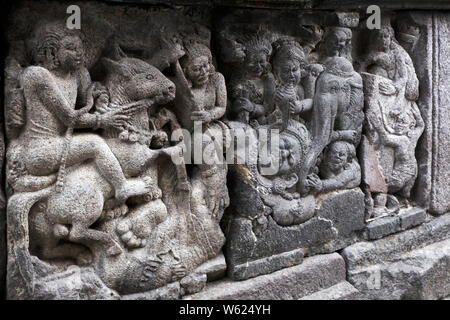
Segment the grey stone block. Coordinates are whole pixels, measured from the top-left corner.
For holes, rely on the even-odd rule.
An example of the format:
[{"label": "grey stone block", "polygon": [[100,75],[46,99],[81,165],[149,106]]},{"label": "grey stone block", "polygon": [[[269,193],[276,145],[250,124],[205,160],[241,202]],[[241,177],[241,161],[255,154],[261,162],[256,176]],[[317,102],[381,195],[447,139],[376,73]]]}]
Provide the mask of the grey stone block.
[{"label": "grey stone block", "polygon": [[230,273],[231,277],[235,280],[243,280],[265,274],[269,274],[282,268],[287,267],[293,266],[299,264],[303,261],[304,253],[304,249],[298,249],[279,254],[252,261],[242,264],[234,266]]},{"label": "grey stone block", "polygon": [[361,265],[356,268],[349,268],[347,274],[347,280],[361,292],[367,299],[383,299],[395,300],[406,299],[433,300],[445,297],[450,294],[450,239],[449,239],[418,249],[399,255],[393,255],[390,259],[377,264],[369,265]]},{"label": "grey stone block", "polygon": [[400,226],[400,222],[399,217],[395,216],[393,217],[385,217],[377,219],[371,222],[367,225],[366,230],[367,239],[370,240],[379,239],[391,234],[395,233],[399,230]]},{"label": "grey stone block", "polygon": [[293,267],[280,270],[268,275],[263,275],[259,277],[237,282],[230,280],[222,280],[208,284],[204,290],[197,294],[184,297],[183,299],[207,300],[246,299],[254,300],[259,299],[263,300],[272,299],[298,299],[324,289],[328,288],[345,280],[345,263],[341,256],[336,253],[324,255],[317,255],[312,257],[306,258],[302,264]]},{"label": "grey stone block", "polygon": [[425,222],[426,218],[426,212],[424,209],[420,208],[412,208],[401,213],[397,216],[400,220],[400,229],[402,230],[406,230],[413,227],[417,226]]},{"label": "grey stone block", "polygon": [[[270,216],[264,231],[260,235],[256,236],[253,229],[252,222],[246,219],[236,218],[231,222],[227,234],[226,251],[228,267],[228,276],[233,279],[241,280],[272,272],[301,263],[303,251],[309,255],[334,252],[355,242],[358,238],[358,231],[364,228],[364,196],[359,187],[355,189],[331,192],[322,196],[316,203],[316,210],[315,217],[304,223],[287,227],[279,226]],[[258,210],[254,208],[248,210]]]},{"label": "grey stone block", "polygon": [[361,293],[347,281],[342,282],[337,284],[329,288],[325,289],[304,297],[299,300],[358,300],[362,299]]},{"label": "grey stone block", "polygon": [[222,252],[218,256],[210,260],[209,260],[198,267],[195,271],[195,273],[202,274],[206,274],[208,283],[209,282],[214,281],[222,278],[226,276],[226,271],[227,267],[225,259],[225,258]]},{"label": "grey stone block", "polygon": [[146,292],[134,294],[126,295],[122,296],[120,300],[176,300],[180,298],[181,294],[181,287],[179,282],[175,282],[160,288]]},{"label": "grey stone block", "polygon": [[450,238],[450,214],[446,214],[423,224],[415,228],[404,231],[387,238],[380,239],[375,241],[367,242],[358,242],[344,249],[342,254],[346,262],[347,268],[350,270],[354,269],[361,265],[365,265],[376,264],[384,261],[388,261],[394,257],[399,256],[404,253],[422,247]]}]

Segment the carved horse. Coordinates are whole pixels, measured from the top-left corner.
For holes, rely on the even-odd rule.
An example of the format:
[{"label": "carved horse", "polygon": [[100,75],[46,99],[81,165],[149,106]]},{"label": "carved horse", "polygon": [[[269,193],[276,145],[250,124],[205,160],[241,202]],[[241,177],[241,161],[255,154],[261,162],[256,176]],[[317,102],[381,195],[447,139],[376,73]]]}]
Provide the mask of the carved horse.
[{"label": "carved horse", "polygon": [[[25,286],[31,294],[34,289],[34,270],[29,249],[30,236],[33,246],[39,245],[43,258],[76,258],[79,264],[89,262],[86,256],[87,249],[100,245],[105,246],[107,254],[112,255],[120,254],[121,248],[108,233],[91,228],[102,217],[105,201],[114,197],[113,187],[99,174],[92,161],[67,168],[62,192],[56,192],[53,177],[19,176],[12,185],[16,193],[9,198],[7,213],[9,222],[8,235],[10,246],[11,263],[16,263]],[[132,58],[125,58],[115,61],[104,58],[107,73],[106,84],[113,86],[112,92],[121,92],[121,102],[115,94],[114,103],[124,103],[147,99],[150,106],[169,102],[175,95],[175,86],[158,70],[144,61]],[[163,149],[151,151],[148,146],[129,141],[118,144],[115,137],[110,136],[107,141],[124,169],[126,176],[136,176],[146,170],[147,166],[162,153],[168,152]],[[147,110],[140,110],[135,118],[148,128]],[[9,158],[20,156],[20,145],[14,146],[14,140],[11,145]],[[14,185],[31,186],[32,190],[18,189]],[[35,180],[31,185],[22,179]],[[135,154],[136,150],[145,151],[145,154]]]}]

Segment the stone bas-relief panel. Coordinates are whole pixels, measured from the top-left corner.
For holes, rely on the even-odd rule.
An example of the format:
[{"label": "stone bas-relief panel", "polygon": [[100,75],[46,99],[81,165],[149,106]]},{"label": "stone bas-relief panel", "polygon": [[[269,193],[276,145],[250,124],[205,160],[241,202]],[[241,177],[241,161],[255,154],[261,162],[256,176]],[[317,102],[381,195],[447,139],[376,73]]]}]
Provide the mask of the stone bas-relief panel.
[{"label": "stone bas-relief panel", "polygon": [[[235,10],[218,21],[218,36],[219,58],[228,82],[230,127],[244,128],[255,136],[268,135],[276,129],[280,134],[278,171],[264,175],[263,170],[272,163],[259,155],[257,164],[246,163],[230,166],[229,185],[231,204],[227,210],[223,224],[227,239],[225,251],[228,263],[228,275],[234,279],[246,279],[300,263],[305,255],[334,252],[374,233],[372,229],[366,230],[366,222],[411,211],[418,224],[423,222],[423,211],[412,211],[411,192],[417,176],[416,145],[424,129],[424,122],[416,102],[419,96],[419,84],[411,58],[397,41],[390,20],[383,20],[382,30],[368,31],[363,18],[360,22],[357,13],[340,14],[336,19],[325,19],[318,13],[305,14],[272,12],[264,16],[247,10]],[[279,22],[295,20],[295,29]],[[373,39],[368,47],[363,37]]]},{"label": "stone bas-relief panel", "polygon": [[[409,53],[397,40],[392,21],[384,21],[382,30],[367,32],[357,13],[290,11],[229,10],[223,15],[204,7],[136,7],[90,3],[79,4],[83,14],[82,30],[69,30],[65,23],[67,5],[54,2],[25,2],[11,13],[7,39],[11,48],[6,61],[5,101],[8,263],[7,294],[9,299],[137,299],[171,297],[197,293],[210,281],[227,274],[233,280],[243,280],[302,263],[304,256],[335,252],[363,239],[369,220],[381,221],[387,215],[404,222],[405,211],[425,215],[415,204],[412,192],[418,173],[415,150],[425,126],[418,101],[420,85]],[[172,137],[180,130],[193,135],[200,124],[204,134],[200,143],[209,158],[219,158],[240,131],[256,144],[246,151],[243,163],[237,148],[234,163],[197,163],[189,153],[196,141]],[[414,216],[406,228],[424,222]],[[372,45],[361,47],[366,34]],[[210,149],[206,147],[223,143],[223,148]]]},{"label": "stone bas-relief panel", "polygon": [[202,12],[191,18],[182,11],[145,10],[96,4],[82,4],[83,26],[81,30],[69,30],[65,25],[66,6],[51,2],[42,4],[27,3],[11,15],[12,23],[8,36],[12,48],[6,63],[7,82],[5,111],[8,141],[7,157],[8,221],[8,299],[81,299],[116,298],[120,295],[149,291],[175,281],[181,281],[201,264],[219,255],[225,239],[219,225],[224,210],[229,202],[226,184],[227,167],[222,165],[188,165],[170,160],[175,156],[183,160],[184,140],[171,141],[172,132],[182,127],[191,130],[190,121],[199,121],[213,132],[225,130],[225,125],[219,121],[226,109],[226,90],[223,76],[214,70],[210,46],[210,32],[202,19]]}]

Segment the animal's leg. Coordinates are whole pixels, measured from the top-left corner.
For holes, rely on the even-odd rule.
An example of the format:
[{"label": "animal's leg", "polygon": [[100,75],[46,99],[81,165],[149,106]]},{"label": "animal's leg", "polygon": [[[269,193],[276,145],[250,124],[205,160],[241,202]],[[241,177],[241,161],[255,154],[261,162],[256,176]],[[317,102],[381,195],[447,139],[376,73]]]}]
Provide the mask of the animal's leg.
[{"label": "animal's leg", "polygon": [[180,144],[175,146],[163,149],[163,153],[167,156],[174,160],[174,164],[176,169],[177,177],[178,180],[177,187],[179,190],[190,191],[190,184],[189,182],[183,155],[183,150]]},{"label": "animal's leg", "polygon": [[100,231],[93,229],[89,229],[89,227],[78,223],[74,223],[69,235],[69,240],[78,243],[84,244],[89,247],[94,242],[100,242],[106,245],[108,249],[107,250],[107,255],[119,255],[122,251],[121,247],[116,243],[108,233]]},{"label": "animal's leg", "polygon": [[150,187],[146,181],[139,180],[128,180],[126,179],[121,166],[119,162],[105,141],[101,137],[92,134],[73,136],[70,146],[70,150],[67,159],[67,165],[69,166],[73,164],[79,163],[89,159],[93,159],[100,173],[115,189],[115,195],[119,202],[123,202],[129,197],[141,195],[148,193],[150,191]]},{"label": "animal's leg", "polygon": [[65,244],[50,246],[46,245],[41,252],[42,257],[46,259],[67,258],[76,258],[77,264],[82,266],[90,264],[92,261],[92,256],[88,249],[76,244],[65,243]]}]

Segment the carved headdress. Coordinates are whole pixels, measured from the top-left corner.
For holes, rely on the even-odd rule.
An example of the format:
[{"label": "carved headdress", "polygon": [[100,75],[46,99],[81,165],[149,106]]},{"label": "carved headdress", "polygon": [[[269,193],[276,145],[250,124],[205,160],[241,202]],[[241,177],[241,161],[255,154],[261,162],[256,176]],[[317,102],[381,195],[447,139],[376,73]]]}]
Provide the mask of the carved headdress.
[{"label": "carved headdress", "polygon": [[56,66],[59,63],[54,55],[49,55],[49,52],[54,53],[59,49],[61,40],[67,36],[76,36],[81,38],[81,33],[76,30],[69,30],[64,23],[57,21],[52,22],[47,22],[43,23],[36,28],[31,38],[28,42],[28,46],[34,63],[43,65],[44,63],[50,69]]},{"label": "carved headdress", "polygon": [[293,59],[297,60],[302,64],[305,60],[305,54],[303,49],[298,42],[288,39],[278,39],[274,44],[275,52],[272,61],[274,67],[278,65],[287,60],[291,60]]}]

